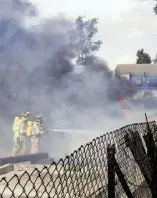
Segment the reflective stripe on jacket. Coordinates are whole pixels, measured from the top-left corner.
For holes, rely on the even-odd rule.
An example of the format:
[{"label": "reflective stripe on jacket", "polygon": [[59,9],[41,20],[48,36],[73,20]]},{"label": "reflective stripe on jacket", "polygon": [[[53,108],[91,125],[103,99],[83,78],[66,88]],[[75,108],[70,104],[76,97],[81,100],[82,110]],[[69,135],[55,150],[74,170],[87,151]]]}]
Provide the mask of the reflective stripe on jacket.
[{"label": "reflective stripe on jacket", "polygon": [[17,116],[14,118],[14,122],[12,128],[13,132],[17,131],[17,124],[20,119],[21,118]]}]

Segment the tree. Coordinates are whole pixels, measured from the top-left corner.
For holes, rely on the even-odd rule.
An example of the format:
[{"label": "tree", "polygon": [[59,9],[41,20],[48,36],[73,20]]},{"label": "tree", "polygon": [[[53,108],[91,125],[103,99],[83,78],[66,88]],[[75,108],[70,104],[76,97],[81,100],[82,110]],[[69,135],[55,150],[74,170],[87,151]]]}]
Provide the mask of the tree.
[{"label": "tree", "polygon": [[97,23],[98,25],[98,20],[99,19],[95,18],[88,20],[86,20],[85,17],[83,17],[79,16],[76,20],[74,29],[70,32],[70,40],[74,48],[76,61],[76,64],[81,65],[85,65],[88,58],[94,56],[96,51],[98,51],[100,48],[102,43],[103,42],[99,40],[95,41],[94,38],[97,32],[98,32]]},{"label": "tree", "polygon": [[136,55],[137,57],[136,64],[150,64],[152,62],[151,59],[150,55],[144,52],[144,49],[140,49],[142,50],[138,50]]}]

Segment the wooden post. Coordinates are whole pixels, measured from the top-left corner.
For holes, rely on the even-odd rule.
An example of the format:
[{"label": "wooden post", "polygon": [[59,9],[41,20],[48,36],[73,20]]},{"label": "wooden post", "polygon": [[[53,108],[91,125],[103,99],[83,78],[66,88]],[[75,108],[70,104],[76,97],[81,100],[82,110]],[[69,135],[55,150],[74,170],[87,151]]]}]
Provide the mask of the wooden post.
[{"label": "wooden post", "polygon": [[152,191],[153,189],[152,196],[153,198],[157,197],[157,148],[155,145],[155,158],[153,170],[152,181],[152,189],[153,187]]},{"label": "wooden post", "polygon": [[121,170],[120,169],[115,157],[115,146],[113,145],[109,145],[107,149],[108,161],[108,198],[115,198],[115,173],[116,173],[121,184],[128,198],[133,198],[133,196],[126,181],[124,176]]},{"label": "wooden post", "polygon": [[113,145],[108,145],[107,151],[108,167],[108,198],[115,198],[115,163],[114,165],[115,160],[114,162],[115,156],[115,146]]},{"label": "wooden post", "polygon": [[128,187],[126,180],[125,182],[125,178],[121,170],[120,169],[120,168],[115,158],[115,171],[122,186],[128,198],[133,198],[133,196],[129,188],[129,185]]},{"label": "wooden post", "polygon": [[149,161],[147,156],[146,153],[143,153],[143,148],[140,148],[144,146],[140,143],[142,143],[142,141],[139,141],[139,137],[140,138],[138,133],[133,131],[132,132],[132,137],[130,137],[127,133],[124,137],[127,147],[129,147],[133,156],[134,156],[134,158],[140,169],[145,179],[145,180],[150,187],[151,182],[151,178],[150,169]]},{"label": "wooden post", "polygon": [[155,163],[154,162],[156,157],[155,156],[155,142],[153,138],[153,135],[150,128],[148,120],[146,113],[145,112],[145,116],[147,125],[147,129],[148,131],[146,137],[145,135],[145,140],[147,147],[147,151],[149,152],[147,152],[149,157],[150,157],[151,162]]}]

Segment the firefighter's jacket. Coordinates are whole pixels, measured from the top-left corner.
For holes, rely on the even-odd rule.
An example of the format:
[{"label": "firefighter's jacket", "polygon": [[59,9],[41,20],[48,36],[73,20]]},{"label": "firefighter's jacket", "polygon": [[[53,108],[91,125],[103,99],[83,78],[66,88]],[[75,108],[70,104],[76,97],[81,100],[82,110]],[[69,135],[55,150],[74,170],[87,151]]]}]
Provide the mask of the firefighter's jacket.
[{"label": "firefighter's jacket", "polygon": [[20,117],[15,117],[12,129],[14,133],[14,134],[18,134],[19,128],[19,123]]},{"label": "firefighter's jacket", "polygon": [[31,137],[32,136],[39,136],[43,135],[44,132],[41,126],[40,122],[38,122],[34,121],[32,127]]},{"label": "firefighter's jacket", "polygon": [[26,119],[22,119],[22,117],[19,121],[19,135],[26,135],[26,128],[27,126]]},{"label": "firefighter's jacket", "polygon": [[15,123],[14,121],[13,130],[15,137],[19,137],[21,135],[25,135],[26,133],[26,120],[25,120],[21,118],[18,120],[17,119]]}]

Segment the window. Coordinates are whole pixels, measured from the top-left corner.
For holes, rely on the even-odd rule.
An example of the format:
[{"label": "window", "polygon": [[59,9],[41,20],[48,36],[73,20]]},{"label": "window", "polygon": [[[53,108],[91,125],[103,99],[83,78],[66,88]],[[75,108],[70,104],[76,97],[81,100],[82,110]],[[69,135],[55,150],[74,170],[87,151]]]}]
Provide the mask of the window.
[{"label": "window", "polygon": [[139,79],[134,82],[137,84],[141,84],[141,80]]},{"label": "window", "polygon": [[138,76],[133,76],[132,78],[132,82],[139,85],[142,83],[142,77]]}]

